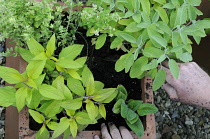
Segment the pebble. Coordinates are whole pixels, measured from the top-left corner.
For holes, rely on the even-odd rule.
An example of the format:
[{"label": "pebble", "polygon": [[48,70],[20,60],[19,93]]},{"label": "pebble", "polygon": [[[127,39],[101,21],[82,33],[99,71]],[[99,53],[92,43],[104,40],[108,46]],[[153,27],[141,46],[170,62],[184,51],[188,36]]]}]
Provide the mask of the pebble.
[{"label": "pebble", "polygon": [[185,124],[188,125],[193,125],[193,121],[189,120],[191,121],[185,121]]}]

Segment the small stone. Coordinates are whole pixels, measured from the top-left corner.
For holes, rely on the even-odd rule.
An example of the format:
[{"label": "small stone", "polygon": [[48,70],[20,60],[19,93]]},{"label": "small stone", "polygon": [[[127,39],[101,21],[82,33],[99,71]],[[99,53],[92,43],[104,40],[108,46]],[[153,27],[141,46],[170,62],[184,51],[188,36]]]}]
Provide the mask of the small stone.
[{"label": "small stone", "polygon": [[165,104],[165,107],[169,107],[171,104],[169,99]]},{"label": "small stone", "polygon": [[172,136],[172,139],[181,139],[179,135],[175,134]]},{"label": "small stone", "polygon": [[160,103],[161,97],[159,95],[157,98],[157,103]]},{"label": "small stone", "polygon": [[179,102],[177,102],[177,106],[180,106],[182,104]]},{"label": "small stone", "polygon": [[174,118],[178,117],[178,114],[176,110],[172,115],[172,118]]},{"label": "small stone", "polygon": [[193,121],[191,120],[187,121],[185,121],[185,124],[188,125],[193,125]]},{"label": "small stone", "polygon": [[168,111],[164,111],[164,114],[168,115],[170,113]]}]

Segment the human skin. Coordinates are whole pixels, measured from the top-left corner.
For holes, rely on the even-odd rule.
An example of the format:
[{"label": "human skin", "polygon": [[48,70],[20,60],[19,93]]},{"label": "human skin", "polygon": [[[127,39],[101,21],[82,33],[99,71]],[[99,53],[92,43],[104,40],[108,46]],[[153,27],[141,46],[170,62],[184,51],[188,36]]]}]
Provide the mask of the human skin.
[{"label": "human skin", "polygon": [[[133,139],[132,135],[130,133],[127,128],[126,128],[122,126],[119,127],[119,130],[114,124],[110,123],[108,125],[108,129],[107,126],[103,123],[101,126],[101,130],[102,138],[100,139]],[[99,139],[101,138],[97,135],[95,135],[93,139]],[[109,127],[109,131],[108,130]],[[110,131],[110,133],[108,132]]]},{"label": "human skin", "polygon": [[171,99],[173,100],[192,105],[196,105],[204,107],[210,109],[210,79],[209,75],[198,66],[195,62],[183,63],[179,63],[178,65],[180,70],[180,74],[178,80],[174,78],[170,71],[168,66],[168,62],[164,62],[161,68],[165,70],[167,75],[166,78],[166,82],[167,83],[163,84],[163,87],[166,91]]}]

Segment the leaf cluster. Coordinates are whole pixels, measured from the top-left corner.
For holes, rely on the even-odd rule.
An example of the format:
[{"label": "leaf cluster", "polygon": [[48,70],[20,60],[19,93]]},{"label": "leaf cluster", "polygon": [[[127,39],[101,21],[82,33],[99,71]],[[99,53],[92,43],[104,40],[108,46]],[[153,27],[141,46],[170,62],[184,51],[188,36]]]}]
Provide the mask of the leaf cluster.
[{"label": "leaf cluster", "polygon": [[127,99],[127,92],[125,88],[122,86],[120,85],[117,87],[118,95],[116,99],[116,102],[113,108],[113,112],[117,114],[120,114],[125,120],[127,124],[130,128],[138,137],[142,137],[144,134],[144,129],[143,125],[139,116],[143,116],[157,112],[158,109],[153,105],[148,103],[143,103],[143,101],[130,99],[131,100],[126,101]]},{"label": "leaf cluster", "polygon": [[199,44],[202,37],[206,37],[205,29],[210,28],[210,20],[196,20],[197,16],[202,15],[202,12],[195,7],[200,5],[201,0],[131,0],[133,1],[125,0],[89,0],[88,4],[94,3],[92,8],[89,7],[83,10],[80,22],[81,27],[87,28],[87,35],[96,35],[93,43],[96,49],[100,49],[109,37],[111,41],[110,49],[121,49],[127,53],[121,56],[119,60],[116,63],[115,68],[117,72],[124,70],[129,73],[131,78],[138,78],[140,79],[146,76],[150,76],[154,79],[153,90],[157,90],[165,82],[165,71],[161,69],[157,71],[157,67],[165,60],[169,60],[169,67],[174,77],[178,80],[179,70],[177,62],[187,62],[192,61],[192,42],[190,37],[194,39],[197,44]]}]

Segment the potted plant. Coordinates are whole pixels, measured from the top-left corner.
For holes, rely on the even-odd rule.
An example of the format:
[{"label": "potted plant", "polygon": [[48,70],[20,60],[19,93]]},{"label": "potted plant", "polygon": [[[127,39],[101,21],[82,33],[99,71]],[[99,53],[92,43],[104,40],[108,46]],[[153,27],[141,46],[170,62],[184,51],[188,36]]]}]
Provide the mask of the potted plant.
[{"label": "potted plant", "polygon": [[[188,36],[192,36],[198,44],[201,37],[205,36],[204,29],[209,27],[209,21],[205,20],[196,21],[196,16],[202,13],[194,7],[199,5],[200,1],[194,0],[184,1],[180,0],[172,1],[157,0],[151,1],[141,1],[135,0],[131,2],[126,1],[90,1],[86,4],[95,3],[94,5],[86,7],[80,12],[77,19],[79,26],[87,29],[86,37],[94,36],[92,42],[96,49],[100,49],[104,44],[109,36],[111,43],[110,49],[122,50],[125,52],[116,63],[115,67],[116,71],[121,71],[125,69],[126,73],[130,71],[131,78],[136,78],[140,79],[145,76],[149,76],[154,79],[153,90],[157,90],[162,85],[165,80],[166,73],[161,69],[157,70],[157,66],[162,64],[160,63],[166,59],[169,59],[169,67],[175,77],[178,78],[179,72],[177,64],[175,60],[186,62],[191,61],[191,42]],[[88,67],[84,65],[85,60],[77,59],[71,59],[67,58],[71,64],[64,64],[66,60],[65,55],[69,55],[64,51],[71,50],[75,47],[78,56],[82,47],[81,45],[71,45],[65,48],[59,48],[62,50],[55,55],[55,36],[53,36],[47,44],[47,37],[41,37],[43,40],[43,46],[37,42],[40,38],[35,36],[36,39],[19,39],[22,43],[26,40],[29,50],[17,47],[17,50],[24,59],[29,62],[25,73],[21,74],[15,70],[1,67],[3,72],[15,75],[16,81],[8,78],[6,74],[0,74],[7,81],[11,83],[17,83],[21,82],[26,86],[16,85],[18,90],[12,90],[18,95],[20,91],[25,90],[25,98],[20,95],[23,100],[15,104],[20,111],[24,105],[31,107],[29,101],[34,96],[26,97],[26,92],[33,90],[37,91],[39,95],[38,99],[45,100],[39,105],[47,105],[52,99],[58,101],[59,112],[64,110],[68,118],[64,117],[56,124],[55,114],[45,120],[46,116],[45,107],[38,107],[36,102],[36,107],[32,107],[37,111],[29,110],[32,117],[39,123],[44,123],[36,137],[50,135],[46,129],[46,125],[55,130],[53,138],[65,131],[66,135],[70,126],[75,127],[70,132],[74,137],[76,134],[76,125],[82,124],[76,119],[71,117],[76,117],[79,115],[74,115],[76,110],[81,110],[81,104],[85,103],[86,111],[81,112],[89,118],[89,123],[94,123],[98,116],[105,117],[103,103],[108,102],[115,98],[116,102],[114,106],[114,112],[119,113],[123,117],[130,128],[139,136],[143,136],[143,128],[137,115],[149,114],[145,111],[152,110],[148,113],[152,113],[157,110],[151,104],[143,104],[139,101],[126,101],[127,95],[125,88],[121,86],[114,88],[107,89],[107,97],[108,101],[101,98],[102,94],[94,94],[98,87],[103,90],[101,82],[95,82],[92,74]],[[78,107],[73,110],[65,107],[68,103],[66,96],[61,96],[55,97],[54,94],[46,95],[48,91],[43,91],[48,89],[54,92],[59,92],[56,84],[60,81],[64,82],[63,76],[67,82],[67,88],[72,91],[76,98],[69,99],[75,101]],[[44,77],[54,78],[54,81],[48,81],[48,83],[40,84],[40,82],[32,81]],[[83,91],[74,90],[70,83],[68,85],[68,80],[74,80],[76,84],[78,83]],[[59,74],[62,72],[62,75],[57,77],[46,76],[48,72]],[[10,36],[6,32],[7,37],[15,38],[16,36]],[[90,111],[95,111],[95,115],[91,115]],[[63,123],[66,123],[65,127],[60,128]],[[53,5],[51,9],[59,9]],[[14,106],[14,100],[9,104]],[[43,6],[50,3],[43,2]],[[7,86],[2,92],[8,90]],[[86,97],[90,94],[95,96]],[[96,107],[101,110],[97,112]],[[39,113],[44,113],[44,117]],[[125,114],[129,111],[130,115]],[[69,8],[67,4],[65,8]],[[50,121],[54,118],[55,121]],[[139,109],[143,109],[141,112]]]}]

